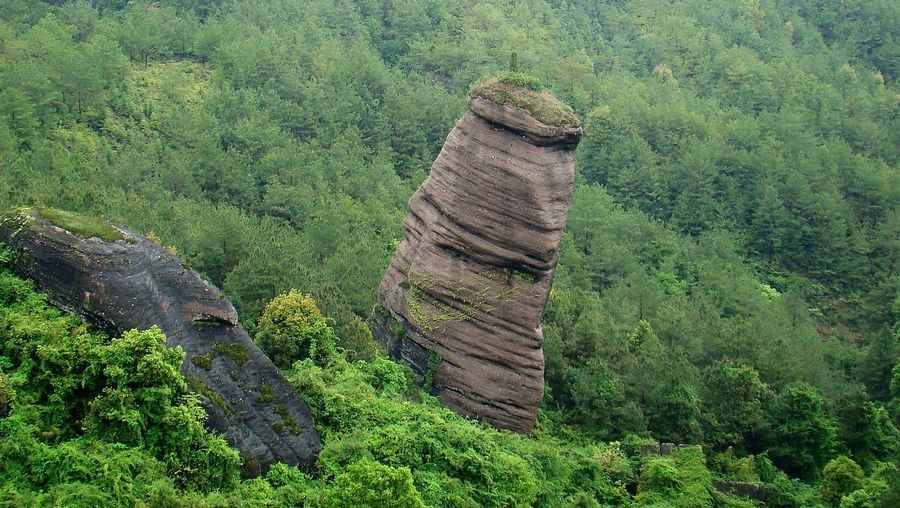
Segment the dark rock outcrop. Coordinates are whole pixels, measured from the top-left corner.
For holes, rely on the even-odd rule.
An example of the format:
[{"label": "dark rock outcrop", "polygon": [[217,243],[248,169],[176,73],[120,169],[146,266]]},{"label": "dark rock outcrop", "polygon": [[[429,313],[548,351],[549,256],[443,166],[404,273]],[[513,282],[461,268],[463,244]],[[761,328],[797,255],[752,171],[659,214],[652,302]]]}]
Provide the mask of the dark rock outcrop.
[{"label": "dark rock outcrop", "polygon": [[[582,131],[577,125],[554,125],[541,122],[529,110],[474,95],[469,100],[470,111],[454,126],[432,168],[429,176],[409,201],[409,214],[404,223],[405,239],[400,245],[380,285],[379,305],[372,319],[372,330],[394,358],[407,361],[444,405],[461,414],[486,420],[497,427],[530,434],[544,387],[541,318],[548,297],[558,257],[558,248],[569,208],[574,176],[574,151]],[[499,84],[490,92],[520,94],[556,107],[564,107],[548,96]]]},{"label": "dark rock outcrop", "polygon": [[737,482],[717,479],[713,481],[713,487],[718,491],[723,493],[742,497],[756,501],[764,502],[773,495],[772,489],[765,484],[759,483]]},{"label": "dark rock outcrop", "polygon": [[260,474],[275,462],[282,461],[311,473],[322,442],[314,427],[309,409],[276,367],[254,343],[238,323],[236,311],[214,286],[186,267],[163,247],[135,233],[102,222],[103,238],[83,236],[57,226],[36,210],[30,209],[6,218],[0,224],[0,238],[13,254],[13,268],[19,274],[33,280],[55,305],[72,312],[114,335],[133,328],[146,329],[156,324],[167,336],[169,346],[181,346],[186,355],[182,370],[192,390],[200,394],[209,417],[208,426],[219,432],[242,453],[246,475]]}]

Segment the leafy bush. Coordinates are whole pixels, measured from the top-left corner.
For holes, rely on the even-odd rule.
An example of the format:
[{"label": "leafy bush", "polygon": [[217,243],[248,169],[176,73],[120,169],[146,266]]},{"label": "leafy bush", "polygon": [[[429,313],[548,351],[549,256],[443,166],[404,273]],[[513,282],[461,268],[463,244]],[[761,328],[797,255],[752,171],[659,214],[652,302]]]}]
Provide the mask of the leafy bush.
[{"label": "leafy bush", "polygon": [[340,508],[348,506],[365,506],[391,508],[416,508],[425,506],[421,498],[413,485],[412,477],[408,468],[393,468],[368,459],[365,459],[347,466],[345,471],[337,475],[330,487],[322,491],[321,498],[312,503],[318,506]]},{"label": "leafy bush", "polygon": [[823,399],[816,389],[806,383],[798,383],[789,386],[777,396],[768,419],[772,422],[767,441],[767,447],[771,455],[788,473],[804,479],[811,479],[817,477],[821,468],[835,454],[836,440],[836,422],[825,410]]},{"label": "leafy bush", "polygon": [[900,464],[896,461],[890,463],[886,463],[877,468],[873,475],[867,479],[862,487],[844,496],[840,502],[840,508],[892,508],[900,505]]},{"label": "leafy bush", "polygon": [[569,444],[554,437],[536,434],[531,439],[470,422],[442,407],[427,394],[418,394],[425,400],[424,404],[411,403],[403,397],[409,391],[408,380],[400,366],[387,360],[349,363],[339,357],[326,369],[308,359],[295,363],[288,377],[311,407],[319,429],[325,436],[325,445],[318,462],[320,474],[331,482],[352,464],[368,459],[395,468],[409,467],[415,487],[428,506],[495,506],[514,505],[560,506],[571,496],[583,495],[616,505],[628,497],[625,487],[630,476],[625,457],[619,450]]},{"label": "leafy bush", "polygon": [[289,368],[294,361],[310,358],[318,364],[326,364],[335,353],[335,338],[333,330],[328,324],[312,298],[294,290],[277,297],[267,304],[258,324],[255,340],[275,364],[284,369]]},{"label": "leafy bush", "polygon": [[819,486],[822,499],[827,503],[836,507],[841,504],[841,499],[846,495],[863,487],[865,478],[862,468],[850,458],[842,455],[828,462],[822,472],[822,479]]},{"label": "leafy bush", "polygon": [[705,464],[705,460],[701,447],[689,447],[676,450],[669,456],[647,456],[643,463],[635,501],[640,505],[648,505],[663,504],[675,507],[695,507],[712,506],[713,498],[709,491],[712,481],[712,477]]}]

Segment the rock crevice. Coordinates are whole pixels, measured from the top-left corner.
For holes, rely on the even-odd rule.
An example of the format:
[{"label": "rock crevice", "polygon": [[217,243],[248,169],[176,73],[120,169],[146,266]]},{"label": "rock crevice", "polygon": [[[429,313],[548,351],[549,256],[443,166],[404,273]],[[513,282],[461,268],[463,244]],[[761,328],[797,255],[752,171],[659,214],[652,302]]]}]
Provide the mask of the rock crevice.
[{"label": "rock crevice", "polygon": [[532,429],[543,393],[543,364],[541,320],[558,258],[558,247],[569,209],[574,177],[574,150],[583,131],[576,125],[548,125],[524,109],[475,96],[468,100],[470,111],[452,129],[426,180],[409,200],[409,214],[404,223],[405,235],[380,285],[379,306],[372,320],[372,330],[393,357],[408,362],[446,406],[464,415],[486,420],[497,427],[529,434]]}]

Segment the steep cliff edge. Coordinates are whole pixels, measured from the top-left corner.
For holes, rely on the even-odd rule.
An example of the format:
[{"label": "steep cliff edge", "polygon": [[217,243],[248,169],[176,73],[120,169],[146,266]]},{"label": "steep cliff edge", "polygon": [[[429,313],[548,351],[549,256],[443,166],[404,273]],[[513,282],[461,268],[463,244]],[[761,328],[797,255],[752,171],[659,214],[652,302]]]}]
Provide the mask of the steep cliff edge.
[{"label": "steep cliff edge", "polygon": [[169,346],[181,346],[187,355],[181,369],[191,389],[201,395],[209,417],[208,426],[224,434],[225,438],[242,453],[247,475],[257,475],[279,460],[311,472],[323,442],[314,427],[310,411],[276,367],[254,343],[238,323],[236,311],[217,289],[159,245],[141,236],[98,219],[50,209],[24,209],[0,221],[0,241],[6,244],[13,256],[13,268],[20,275],[33,279],[55,305],[75,313],[114,335],[133,328],[144,329],[157,325],[167,336]]},{"label": "steep cliff edge", "polygon": [[558,255],[558,247],[569,209],[574,177],[574,151],[582,132],[575,114],[550,96],[495,80],[472,90],[468,112],[452,129],[428,177],[409,201],[409,214],[404,223],[405,235],[380,285],[379,304],[372,321],[375,334],[394,358],[408,362],[445,406],[461,414],[486,420],[494,426],[530,434],[543,393],[544,364],[540,321],[551,286]]}]

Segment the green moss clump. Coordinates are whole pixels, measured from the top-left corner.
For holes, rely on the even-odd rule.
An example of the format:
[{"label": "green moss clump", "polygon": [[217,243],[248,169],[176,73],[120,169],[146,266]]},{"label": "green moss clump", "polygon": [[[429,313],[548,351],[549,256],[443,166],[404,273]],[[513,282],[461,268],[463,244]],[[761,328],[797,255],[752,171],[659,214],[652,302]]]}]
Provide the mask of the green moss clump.
[{"label": "green moss clump", "polygon": [[207,386],[198,378],[191,376],[186,376],[185,378],[189,387],[195,392],[208,398],[215,406],[221,408],[227,415],[234,416],[234,412],[220,394]]},{"label": "green moss clump", "polygon": [[211,352],[204,355],[191,355],[191,362],[203,369],[209,371],[212,367],[212,362],[215,357],[214,353]]},{"label": "green moss clump", "polygon": [[519,269],[509,269],[512,276],[521,281],[530,284],[535,284],[538,280],[538,276],[528,271]]},{"label": "green moss clump", "polygon": [[213,347],[214,351],[233,360],[239,365],[243,365],[248,359],[248,352],[245,345],[237,343],[228,344],[222,343],[216,343]]},{"label": "green moss clump", "polygon": [[545,124],[563,126],[581,126],[581,120],[569,106],[561,102],[549,93],[541,91],[539,82],[519,72],[512,72],[505,75],[493,78],[474,86],[468,94],[472,97],[477,97],[486,99],[498,104],[511,106],[524,110],[537,120]]},{"label": "green moss clump", "polygon": [[76,235],[81,236],[86,238],[95,237],[108,242],[126,240],[126,237],[117,229],[105,220],[97,217],[45,207],[37,207],[36,210],[38,214],[56,226],[66,230]]},{"label": "green moss clump", "polygon": [[494,280],[492,273],[486,272],[469,276],[452,282],[452,290],[449,296],[456,302],[452,304],[441,301],[430,295],[437,281],[434,275],[410,269],[406,281],[408,289],[406,297],[410,318],[419,329],[427,333],[444,332],[448,322],[463,322],[474,318],[480,313],[489,313],[495,310],[493,306],[488,304],[489,292],[491,288],[490,281]]},{"label": "green moss clump", "polygon": [[258,390],[259,394],[257,401],[259,403],[269,403],[273,402],[275,398],[275,394],[273,388],[266,384],[260,385]]},{"label": "green moss clump", "polygon": [[279,405],[274,408],[275,413],[282,417],[282,421],[283,425],[287,427],[294,434],[298,435],[302,432],[301,428],[291,416],[287,410],[284,406]]}]

